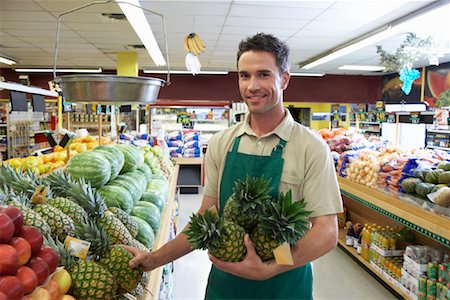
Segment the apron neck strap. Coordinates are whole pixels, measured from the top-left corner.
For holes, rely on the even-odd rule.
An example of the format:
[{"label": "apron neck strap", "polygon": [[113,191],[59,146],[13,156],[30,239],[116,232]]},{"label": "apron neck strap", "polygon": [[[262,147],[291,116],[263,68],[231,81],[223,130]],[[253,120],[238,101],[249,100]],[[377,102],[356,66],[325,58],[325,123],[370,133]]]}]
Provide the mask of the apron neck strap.
[{"label": "apron neck strap", "polygon": [[274,147],[272,151],[271,156],[281,156],[283,152],[284,147],[285,147],[287,142],[284,140],[280,138],[280,140],[278,144]]},{"label": "apron neck strap", "polygon": [[240,136],[236,138],[235,139],[234,144],[232,149],[232,153],[233,152],[237,153],[238,151],[239,146],[241,138],[241,136]]}]

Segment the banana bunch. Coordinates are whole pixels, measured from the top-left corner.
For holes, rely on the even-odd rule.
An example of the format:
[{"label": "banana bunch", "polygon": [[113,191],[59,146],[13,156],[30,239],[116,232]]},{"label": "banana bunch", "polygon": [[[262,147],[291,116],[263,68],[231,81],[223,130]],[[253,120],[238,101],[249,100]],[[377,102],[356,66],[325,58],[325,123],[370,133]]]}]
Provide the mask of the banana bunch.
[{"label": "banana bunch", "polygon": [[204,43],[196,33],[189,33],[191,34],[185,36],[183,45],[186,52],[189,52],[197,56],[201,54],[204,51],[205,47]]}]

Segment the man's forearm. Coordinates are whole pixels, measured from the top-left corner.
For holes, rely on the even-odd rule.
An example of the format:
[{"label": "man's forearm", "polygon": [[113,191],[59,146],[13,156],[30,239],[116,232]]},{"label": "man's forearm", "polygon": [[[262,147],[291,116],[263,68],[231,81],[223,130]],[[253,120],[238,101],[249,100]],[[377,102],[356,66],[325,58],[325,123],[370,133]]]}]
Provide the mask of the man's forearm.
[{"label": "man's forearm", "polygon": [[179,234],[176,238],[170,241],[165,244],[160,248],[152,253],[156,255],[158,267],[164,265],[185,255],[189,253],[193,250],[187,240],[187,236],[183,233],[184,229],[183,232]]}]

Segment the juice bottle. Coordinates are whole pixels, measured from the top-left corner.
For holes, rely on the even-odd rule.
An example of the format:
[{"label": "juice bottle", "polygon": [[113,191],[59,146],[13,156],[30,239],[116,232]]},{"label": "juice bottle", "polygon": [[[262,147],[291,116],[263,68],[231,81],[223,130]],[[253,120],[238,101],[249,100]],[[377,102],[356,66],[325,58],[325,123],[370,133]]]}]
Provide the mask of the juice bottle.
[{"label": "juice bottle", "polygon": [[391,228],[389,234],[389,250],[396,250],[396,243],[397,245],[396,234],[394,228]]},{"label": "juice bottle", "polygon": [[366,224],[365,225],[362,231],[362,233],[361,248],[362,246],[361,253],[361,257],[367,261],[369,260],[369,249],[370,237],[370,233],[371,227]]},{"label": "juice bottle", "polygon": [[382,230],[381,244],[381,248],[384,250],[388,250],[389,248],[389,241],[388,234],[384,228]]}]

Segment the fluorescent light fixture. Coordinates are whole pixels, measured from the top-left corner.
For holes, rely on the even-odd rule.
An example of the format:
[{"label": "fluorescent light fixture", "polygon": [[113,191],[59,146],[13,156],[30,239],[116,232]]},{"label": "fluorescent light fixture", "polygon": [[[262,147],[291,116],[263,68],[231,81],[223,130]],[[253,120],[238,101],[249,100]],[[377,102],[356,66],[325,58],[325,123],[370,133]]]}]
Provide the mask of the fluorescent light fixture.
[{"label": "fluorescent light fixture", "polygon": [[310,69],[348,54],[376,43],[389,37],[404,31],[409,30],[411,26],[418,23],[425,24],[435,17],[441,15],[443,11],[448,14],[450,11],[450,2],[447,0],[440,0],[432,3],[423,8],[404,17],[398,19],[391,23],[376,29],[355,39],[343,44],[332,50],[316,57],[300,65],[302,69]]},{"label": "fluorescent light fixture", "polygon": [[[228,70],[203,70],[205,71],[201,71],[198,73],[196,74],[211,75],[225,75],[229,73]],[[169,71],[165,70],[158,70],[144,69],[144,73],[163,74],[165,74]],[[171,70],[170,73],[173,74],[193,74],[189,71],[185,70]]]},{"label": "fluorescent light fixture", "polygon": [[0,56],[0,63],[6,64],[8,65],[12,65],[16,64],[16,61],[13,60],[9,58],[3,57],[5,56]]},{"label": "fluorescent light fixture", "polygon": [[322,77],[326,74],[324,73],[316,73],[300,72],[289,72],[290,76],[299,77]]},{"label": "fluorescent light fixture", "polygon": [[157,66],[165,66],[166,62],[158,45],[154,35],[146,18],[144,12],[140,7],[140,4],[138,0],[115,0],[138,36],[147,50],[150,56],[154,62]]},{"label": "fluorescent light fixture", "polygon": [[36,94],[47,96],[56,97],[58,96],[58,92],[46,90],[38,87],[30,86],[26,86],[18,83],[12,82],[0,82],[0,90],[4,89],[23,92],[25,93]]},{"label": "fluorescent light fixture", "polygon": [[[29,73],[49,73],[54,71],[52,68],[16,68],[15,70],[16,72]],[[57,69],[56,71],[58,72],[77,73],[102,73],[102,68],[97,68],[95,69]]]},{"label": "fluorescent light fixture", "polygon": [[385,69],[385,67],[379,66],[373,66],[355,65],[344,65],[342,66],[337,69],[345,70],[349,70],[366,71],[381,71]]}]

